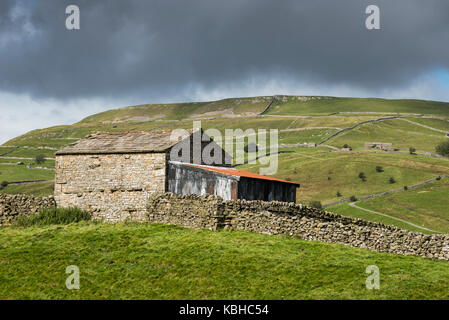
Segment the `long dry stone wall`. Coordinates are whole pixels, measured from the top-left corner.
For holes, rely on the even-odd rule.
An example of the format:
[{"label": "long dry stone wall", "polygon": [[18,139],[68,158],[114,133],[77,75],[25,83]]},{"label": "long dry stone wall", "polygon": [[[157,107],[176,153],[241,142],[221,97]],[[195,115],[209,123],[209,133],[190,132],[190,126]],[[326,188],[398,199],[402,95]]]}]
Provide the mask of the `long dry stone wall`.
[{"label": "long dry stone wall", "polygon": [[382,224],[354,218],[350,218],[297,204],[289,203],[236,200],[224,201],[217,197],[189,195],[185,196],[166,193],[150,196],[147,207],[148,218],[150,222],[179,225],[191,228],[216,230],[217,229],[242,230],[274,235],[278,234],[291,236],[306,240],[336,243],[383,252],[406,255],[415,255],[434,259],[449,260],[449,235],[427,235],[413,232]]},{"label": "long dry stone wall", "polygon": [[56,206],[56,202],[52,196],[48,197],[35,197],[27,195],[18,195],[0,194],[0,226],[8,224],[12,222],[18,215],[22,214],[29,215],[37,213],[41,208],[50,208]]}]

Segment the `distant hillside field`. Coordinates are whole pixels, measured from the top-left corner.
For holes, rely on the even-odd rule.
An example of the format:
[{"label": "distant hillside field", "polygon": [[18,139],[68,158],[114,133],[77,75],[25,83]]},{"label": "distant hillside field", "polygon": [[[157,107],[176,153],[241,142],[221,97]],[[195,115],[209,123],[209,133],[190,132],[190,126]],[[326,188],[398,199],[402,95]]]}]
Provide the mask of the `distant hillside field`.
[{"label": "distant hillside field", "polygon": [[[9,141],[0,147],[0,181],[18,182],[32,180],[44,180],[48,182],[37,185],[14,185],[3,188],[0,192],[44,195],[53,193],[52,181],[54,177],[54,155],[57,150],[90,134],[99,131],[114,132],[163,129],[192,128],[193,120],[200,120],[204,129],[215,128],[224,133],[226,129],[279,129],[279,150],[286,153],[279,154],[279,169],[275,176],[302,184],[297,193],[298,202],[320,201],[324,206],[353,196],[360,197],[401,188],[449,174],[449,158],[438,157],[435,153],[435,148],[439,143],[449,140],[449,103],[417,100],[390,100],[386,99],[290,96],[266,96],[248,98],[236,98],[207,102],[143,105],[112,110],[90,116],[72,125],[59,126],[31,131]],[[430,189],[430,202],[443,204],[426,211],[419,197],[409,196],[406,201],[411,208],[417,208],[415,216],[402,206],[394,205],[392,199],[383,202],[381,198],[360,202],[360,206],[366,206],[375,211],[388,212],[397,217],[402,216],[422,226],[429,225],[439,232],[447,232],[449,224],[446,220],[448,201],[443,192]],[[346,203],[328,208],[348,215],[373,216]],[[392,143],[394,149],[389,151],[365,149],[365,142],[379,142]],[[237,168],[257,172],[262,165],[244,164]],[[34,158],[40,154],[47,159],[43,164],[35,165]],[[375,216],[381,221],[392,224],[401,223],[384,217]],[[301,147],[306,143],[318,145],[312,148]],[[423,219],[426,214],[440,220]],[[359,178],[360,172],[366,176],[365,182]],[[383,167],[381,172],[375,171],[378,166]],[[410,148],[415,149],[414,155],[409,153]],[[405,228],[414,229],[410,224]],[[389,183],[392,177],[395,183]]]},{"label": "distant hillside field", "polygon": [[449,110],[448,103],[440,102],[416,100],[393,100],[373,98],[348,98],[326,97],[298,97],[291,96],[276,100],[269,113],[280,115],[303,115],[320,114],[343,113],[382,113],[386,114],[393,113],[423,114],[442,115],[449,115]]}]

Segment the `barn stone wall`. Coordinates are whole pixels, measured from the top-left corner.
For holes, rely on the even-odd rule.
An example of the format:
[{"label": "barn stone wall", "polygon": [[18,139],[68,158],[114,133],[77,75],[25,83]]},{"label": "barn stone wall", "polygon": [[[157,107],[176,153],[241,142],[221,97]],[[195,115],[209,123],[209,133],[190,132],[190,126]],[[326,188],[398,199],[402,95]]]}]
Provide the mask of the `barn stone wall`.
[{"label": "barn stone wall", "polygon": [[128,220],[142,221],[146,219],[146,213],[145,204],[151,194],[165,192],[166,153],[147,153],[143,154],[120,154],[86,155],[64,155],[56,156],[55,173],[55,199],[58,207],[75,207],[92,212],[93,218],[112,222]]},{"label": "barn stone wall", "polygon": [[280,234],[296,237],[300,239],[342,244],[383,252],[407,255],[414,255],[436,259],[449,260],[449,235],[425,235],[378,223],[347,217],[292,203],[254,201],[236,200],[224,201],[217,197],[189,195],[184,196],[172,194],[155,194],[148,200],[148,218],[150,222],[180,225],[191,228],[242,230],[256,232],[264,234]]}]

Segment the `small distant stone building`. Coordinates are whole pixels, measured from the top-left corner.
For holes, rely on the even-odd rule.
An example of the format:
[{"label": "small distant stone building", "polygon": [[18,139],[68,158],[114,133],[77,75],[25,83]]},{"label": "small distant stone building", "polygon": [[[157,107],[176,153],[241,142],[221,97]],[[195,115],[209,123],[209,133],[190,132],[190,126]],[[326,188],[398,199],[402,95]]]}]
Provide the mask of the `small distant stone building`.
[{"label": "small distant stone building", "polygon": [[[147,199],[154,193],[172,192],[180,194],[217,195],[224,199],[273,200],[295,202],[297,184],[230,168],[232,158],[213,141],[202,141],[198,151],[193,144],[197,134],[204,138],[204,132],[198,131],[176,141],[171,140],[171,130],[157,131],[114,133],[100,133],[91,135],[56,152],[55,177],[55,199],[58,206],[63,207],[75,206],[92,212],[95,218],[111,221],[122,221],[127,219],[141,221],[145,220]],[[222,150],[220,161],[206,163],[194,155],[211,150]],[[189,152],[183,154],[187,148]]]},{"label": "small distant stone building", "polygon": [[365,142],[365,148],[368,149],[376,149],[388,151],[393,151],[394,149],[392,145],[392,143],[373,142]]}]

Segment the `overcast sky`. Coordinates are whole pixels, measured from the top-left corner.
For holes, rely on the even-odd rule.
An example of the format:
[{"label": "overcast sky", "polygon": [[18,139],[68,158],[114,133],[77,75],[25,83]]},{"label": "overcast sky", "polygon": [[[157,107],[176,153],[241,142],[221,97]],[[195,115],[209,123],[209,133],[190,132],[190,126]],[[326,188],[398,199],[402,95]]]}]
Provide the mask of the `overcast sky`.
[{"label": "overcast sky", "polygon": [[[148,103],[211,100],[229,97],[283,94],[300,95],[320,95],[407,98],[449,101],[449,1],[445,0],[281,0],[68,0],[0,0],[0,143],[31,129],[75,122],[88,115],[108,109],[136,104]],[[380,7],[381,30],[367,30],[365,26],[365,8],[372,4]],[[67,30],[65,8],[71,4],[79,5],[81,13],[80,30]]]}]

